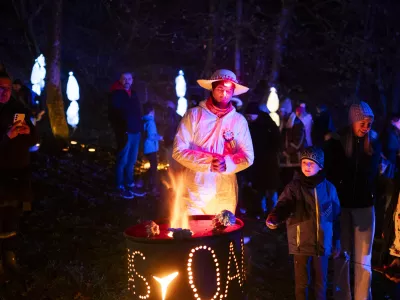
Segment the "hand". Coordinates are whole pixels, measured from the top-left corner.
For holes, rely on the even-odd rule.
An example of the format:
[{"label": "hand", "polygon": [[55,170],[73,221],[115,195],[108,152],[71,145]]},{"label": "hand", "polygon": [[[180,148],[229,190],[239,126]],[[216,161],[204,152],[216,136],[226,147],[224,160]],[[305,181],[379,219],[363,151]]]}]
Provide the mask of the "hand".
[{"label": "hand", "polygon": [[43,110],[39,112],[36,116],[36,118],[35,116],[36,121],[40,121],[45,113],[45,111]]},{"label": "hand", "polygon": [[336,242],[336,243],[333,248],[332,255],[334,259],[338,258],[340,256],[341,252],[341,247],[340,240],[339,240],[337,241]]},{"label": "hand", "polygon": [[21,126],[17,127],[18,129],[18,133],[21,134],[30,134],[30,127],[25,123],[27,122],[23,121]]},{"label": "hand", "polygon": [[215,155],[213,158],[211,166],[211,170],[212,172],[216,172],[221,173],[226,171],[226,163],[224,157],[220,155]]},{"label": "hand", "polygon": [[[396,283],[400,283],[400,258],[395,258],[389,266],[386,266],[384,267],[385,271],[385,276],[390,280]],[[393,272],[389,272],[389,269],[396,270]]]},{"label": "hand", "polygon": [[278,228],[278,225],[276,221],[277,221],[275,216],[274,218],[272,215],[269,215],[266,221],[266,225],[268,228],[273,230]]},{"label": "hand", "polygon": [[18,136],[19,132],[19,129],[18,129],[21,125],[21,121],[18,121],[16,122],[12,125],[7,133],[7,134],[10,139],[12,139]]}]

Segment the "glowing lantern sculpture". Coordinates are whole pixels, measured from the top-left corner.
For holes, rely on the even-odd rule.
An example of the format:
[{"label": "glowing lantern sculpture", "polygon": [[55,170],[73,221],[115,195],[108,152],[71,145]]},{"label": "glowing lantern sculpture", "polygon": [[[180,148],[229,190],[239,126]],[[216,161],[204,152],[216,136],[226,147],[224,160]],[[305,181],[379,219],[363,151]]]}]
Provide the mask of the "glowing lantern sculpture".
[{"label": "glowing lantern sculpture", "polygon": [[184,78],[184,73],[181,69],[178,75],[175,80],[175,86],[176,94],[178,98],[178,104],[176,112],[181,116],[183,116],[186,112],[188,105],[186,97],[185,99],[186,90],[187,90],[186,86],[186,82]]},{"label": "glowing lantern sculpture", "polygon": [[45,85],[45,81],[44,81],[46,74],[46,72],[45,65],[46,67],[45,58],[42,53],[35,61],[34,65],[32,69],[31,78],[32,89],[36,94],[40,96],[43,89]]},{"label": "glowing lantern sculpture", "polygon": [[277,112],[279,108],[279,99],[278,97],[276,88],[272,87],[270,89],[270,93],[267,102],[267,107],[270,112],[270,116],[272,119],[277,125],[278,126],[280,126],[280,119],[278,114],[277,113]]},{"label": "glowing lantern sculpture", "polygon": [[79,86],[77,81],[73,74],[73,72],[69,72],[69,78],[67,84],[67,91],[66,91],[68,99],[72,102],[71,103],[67,110],[67,123],[74,128],[76,128],[79,122],[79,105],[77,101],[78,101],[80,97]]}]

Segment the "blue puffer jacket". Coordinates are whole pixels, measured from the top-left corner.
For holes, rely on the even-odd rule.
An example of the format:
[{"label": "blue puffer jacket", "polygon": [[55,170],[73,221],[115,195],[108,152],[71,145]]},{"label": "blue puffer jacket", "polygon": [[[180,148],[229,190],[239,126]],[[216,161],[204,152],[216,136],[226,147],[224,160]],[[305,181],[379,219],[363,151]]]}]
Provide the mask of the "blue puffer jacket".
[{"label": "blue puffer jacket", "polygon": [[282,222],[286,220],[289,251],[290,254],[297,254],[311,256],[324,256],[331,255],[332,251],[332,244],[340,239],[340,225],[339,221],[340,209],[340,203],[334,185],[322,177],[318,184],[313,188],[305,184],[303,179],[305,176],[301,174],[296,176],[285,188],[280,197],[277,205],[269,218],[273,218],[278,222]]},{"label": "blue puffer jacket", "polygon": [[159,143],[160,137],[158,134],[156,124],[154,118],[154,116],[146,115],[143,117],[144,125],[144,154],[148,154],[156,152],[158,152],[159,148]]}]

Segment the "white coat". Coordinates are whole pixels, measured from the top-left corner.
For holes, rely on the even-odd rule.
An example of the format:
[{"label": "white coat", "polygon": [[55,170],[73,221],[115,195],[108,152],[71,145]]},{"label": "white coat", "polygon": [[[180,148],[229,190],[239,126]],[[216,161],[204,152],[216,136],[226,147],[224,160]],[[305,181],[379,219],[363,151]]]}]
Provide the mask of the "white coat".
[{"label": "white coat", "polygon": [[[173,158],[185,167],[183,173],[185,186],[184,199],[188,205],[188,214],[193,215],[203,214],[212,215],[219,213],[225,209],[235,213],[237,202],[238,193],[236,173],[245,169],[253,163],[254,155],[251,137],[246,119],[234,109],[220,119],[208,109],[204,100],[199,106],[188,110],[181,121],[174,141],[173,152]],[[216,153],[224,156],[226,164],[226,171],[222,173],[211,172],[212,153]],[[232,153],[223,136],[224,131],[233,131],[237,147],[236,153]]]}]

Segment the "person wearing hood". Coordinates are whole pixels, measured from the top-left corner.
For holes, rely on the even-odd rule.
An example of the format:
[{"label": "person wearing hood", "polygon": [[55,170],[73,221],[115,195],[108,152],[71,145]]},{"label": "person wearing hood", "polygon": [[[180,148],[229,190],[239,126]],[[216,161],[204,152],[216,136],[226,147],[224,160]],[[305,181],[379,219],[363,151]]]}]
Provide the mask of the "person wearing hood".
[{"label": "person wearing hood", "polygon": [[378,169],[381,153],[381,146],[379,142],[371,133],[371,129],[374,118],[373,112],[368,104],[364,102],[351,105],[349,113],[349,127],[343,129],[326,142],[325,147],[326,166],[327,178],[334,183],[337,189],[341,206],[341,226],[346,229],[341,232],[341,241],[343,253],[335,262],[334,289],[334,299],[351,300],[350,275],[350,253],[353,253],[354,275],[354,300],[365,300],[372,299],[371,288],[372,271],[371,266],[371,258],[375,227],[375,213],[374,204],[378,175]]},{"label": "person wearing hood", "polygon": [[143,122],[144,132],[144,153],[150,163],[149,177],[148,186],[149,190],[154,194],[158,194],[157,169],[158,163],[158,159],[157,157],[159,149],[159,141],[163,141],[163,137],[159,135],[157,129],[155,119],[155,111],[153,105],[150,103],[146,103],[143,108],[144,110]]},{"label": "person wearing hood", "polygon": [[231,102],[232,96],[239,95],[247,92],[248,88],[238,83],[236,76],[232,71],[222,69],[217,71],[207,80],[197,80],[200,86],[210,91],[210,97],[198,106],[187,111],[180,124],[174,141],[173,158],[184,166],[184,178],[186,190],[183,197],[188,205],[188,212],[192,215],[204,214],[211,215],[217,214],[224,210],[228,210],[234,213],[236,209],[238,188],[236,177],[236,173],[241,171],[252,165],[254,158],[253,146],[247,122],[241,114],[237,113]]},{"label": "person wearing hood", "polygon": [[293,112],[292,103],[291,99],[286,98],[280,107],[280,111],[281,119],[280,128],[282,139],[283,147],[280,158],[280,164],[282,176],[282,180],[284,185],[291,181],[295,172],[300,170],[300,154],[306,145],[306,138],[304,125],[301,120],[297,117],[295,112]]},{"label": "person wearing hood", "polygon": [[133,175],[135,166],[137,159],[140,142],[142,127],[142,119],[141,106],[138,98],[136,94],[131,88],[133,81],[133,77],[131,73],[127,72],[122,74],[119,80],[112,85],[108,111],[109,121],[114,131],[117,143],[116,172],[116,188],[121,197],[127,199],[131,199],[135,196],[144,196],[135,187]]}]

